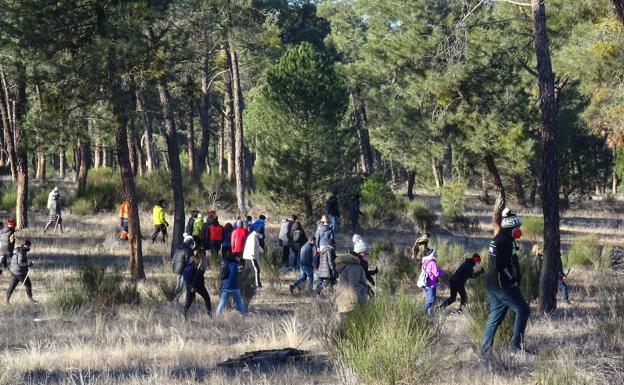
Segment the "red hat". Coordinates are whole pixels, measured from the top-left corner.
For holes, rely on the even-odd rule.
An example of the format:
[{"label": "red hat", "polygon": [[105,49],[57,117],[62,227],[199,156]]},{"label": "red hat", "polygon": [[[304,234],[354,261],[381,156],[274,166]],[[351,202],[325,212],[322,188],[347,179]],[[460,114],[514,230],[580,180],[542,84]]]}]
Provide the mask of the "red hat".
[{"label": "red hat", "polygon": [[477,263],[481,262],[481,256],[479,254],[475,253],[474,255],[473,253],[472,260],[476,263]]},{"label": "red hat", "polygon": [[16,225],[16,223],[14,219],[13,218],[9,218],[11,219],[8,219],[6,223],[7,223],[8,227],[15,227]]}]

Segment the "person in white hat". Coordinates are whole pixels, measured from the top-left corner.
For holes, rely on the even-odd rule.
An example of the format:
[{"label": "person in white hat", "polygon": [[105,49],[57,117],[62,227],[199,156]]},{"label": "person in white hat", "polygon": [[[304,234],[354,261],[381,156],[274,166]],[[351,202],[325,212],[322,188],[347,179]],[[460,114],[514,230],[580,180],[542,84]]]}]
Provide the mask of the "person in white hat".
[{"label": "person in white hat", "polygon": [[333,281],[335,278],[335,246],[334,233],[331,228],[329,219],[326,215],[322,215],[321,222],[315,234],[317,251],[319,258],[317,270],[317,294],[320,294],[324,281]]}]

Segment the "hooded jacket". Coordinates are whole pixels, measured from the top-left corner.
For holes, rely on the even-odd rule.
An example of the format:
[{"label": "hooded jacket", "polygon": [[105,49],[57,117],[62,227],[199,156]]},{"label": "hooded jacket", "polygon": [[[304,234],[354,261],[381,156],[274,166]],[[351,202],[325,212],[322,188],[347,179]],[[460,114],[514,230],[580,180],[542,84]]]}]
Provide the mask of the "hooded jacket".
[{"label": "hooded jacket", "polygon": [[254,231],[247,237],[243,253],[243,259],[248,260],[259,260],[262,252],[262,248],[260,246],[259,239],[259,235]]},{"label": "hooded jacket", "polygon": [[228,259],[221,267],[220,273],[222,282],[221,283],[221,290],[236,290],[240,289],[238,277],[238,262],[233,259]]},{"label": "hooded jacket", "polygon": [[28,262],[27,255],[27,251],[19,247],[15,252],[12,257],[10,265],[10,269],[11,273],[18,277],[22,279],[27,275],[29,266],[32,264]]},{"label": "hooded jacket", "polygon": [[423,257],[422,262],[422,268],[427,275],[426,286],[428,288],[436,288],[438,285],[438,278],[445,274],[442,269],[438,267],[437,260],[437,252],[433,249],[428,256]]},{"label": "hooded jacket", "polygon": [[165,213],[164,208],[159,205],[155,205],[153,208],[153,223],[155,226],[164,225],[166,222],[165,217]]},{"label": "hooded jacket", "polygon": [[482,271],[475,273],[474,268],[476,264],[472,258],[467,258],[458,268],[455,272],[451,277],[450,282],[458,286],[464,286],[468,279],[472,278],[476,278],[483,273]]},{"label": "hooded jacket", "polygon": [[512,286],[520,281],[520,268],[517,256],[513,255],[514,242],[510,232],[505,229],[502,229],[490,242],[488,250],[488,270],[486,276],[486,288],[490,290],[498,290],[508,288]]},{"label": "hooded jacket", "polygon": [[231,233],[231,249],[232,253],[242,253],[244,249],[246,239],[248,235],[248,232],[245,227],[238,227]]},{"label": "hooded jacket", "polygon": [[192,248],[184,243],[176,249],[173,256],[172,263],[172,269],[173,273],[178,274],[182,274],[185,268],[188,264],[193,254]]},{"label": "hooded jacket", "polygon": [[324,247],[334,247],[335,242],[333,233],[329,225],[325,224],[321,224],[317,229],[315,235],[317,248],[320,250]]},{"label": "hooded jacket", "polygon": [[15,238],[14,231],[8,228],[9,227],[4,227],[0,232],[0,255],[5,255],[10,256],[13,252],[14,247],[15,243]]},{"label": "hooded jacket", "polygon": [[369,298],[369,294],[366,277],[363,267],[361,266],[359,258],[351,255],[342,255],[336,258],[336,269],[339,278],[338,280],[336,301],[339,313],[349,312],[358,304],[362,304]]}]

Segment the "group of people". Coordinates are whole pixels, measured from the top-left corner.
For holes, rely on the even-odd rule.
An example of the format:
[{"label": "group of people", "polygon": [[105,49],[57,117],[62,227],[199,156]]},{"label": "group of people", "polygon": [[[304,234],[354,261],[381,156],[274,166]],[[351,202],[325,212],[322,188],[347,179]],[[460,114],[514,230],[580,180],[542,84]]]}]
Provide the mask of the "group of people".
[{"label": "group of people", "polygon": [[[186,226],[182,245],[175,250],[172,262],[172,271],[177,276],[176,295],[173,301],[178,301],[180,296],[184,294],[184,311],[185,317],[195,298],[195,294],[199,294],[204,300],[207,313],[212,314],[211,300],[205,285],[204,275],[208,265],[207,252],[211,253],[213,259],[221,261],[220,275],[221,285],[221,298],[215,314],[219,316],[231,297],[234,301],[239,312],[245,315],[246,309],[241,295],[238,277],[240,271],[247,265],[254,270],[256,288],[262,288],[259,260],[266,250],[265,235],[266,217],[262,214],[254,222],[252,217],[239,218],[233,223],[220,224],[219,219],[214,210],[208,212],[204,215],[198,210],[193,210],[190,216]],[[162,233],[163,216],[165,203],[162,199],[154,208],[153,214],[156,231],[152,238],[153,242],[159,233]],[[166,235],[166,226],[163,240]]]}]

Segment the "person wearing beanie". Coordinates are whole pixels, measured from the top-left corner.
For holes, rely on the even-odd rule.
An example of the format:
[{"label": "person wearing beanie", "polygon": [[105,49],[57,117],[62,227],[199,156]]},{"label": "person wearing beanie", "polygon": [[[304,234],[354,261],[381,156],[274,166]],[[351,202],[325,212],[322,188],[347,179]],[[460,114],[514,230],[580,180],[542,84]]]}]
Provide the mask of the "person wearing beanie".
[{"label": "person wearing beanie", "polygon": [[366,275],[359,258],[355,256],[346,254],[348,255],[341,255],[336,258],[336,270],[338,277],[338,283],[336,287],[336,304],[341,320],[345,319],[346,314],[353,310],[357,305],[361,305],[369,299],[369,288],[367,284]]},{"label": "person wearing beanie", "polygon": [[485,276],[486,280],[486,288],[490,299],[489,316],[485,326],[480,354],[485,359],[490,357],[495,335],[498,328],[504,320],[506,314],[510,307],[515,313],[515,320],[511,348],[515,351],[523,351],[523,341],[526,327],[530,312],[530,308],[523,296],[519,286],[521,278],[515,243],[515,239],[521,238],[522,233],[520,229],[521,223],[520,217],[509,210],[504,209],[499,233],[490,241],[488,251],[488,270]]},{"label": "person wearing beanie", "polygon": [[56,230],[57,226],[59,227],[61,232],[63,231],[63,227],[61,214],[60,193],[58,187],[54,187],[52,191],[49,193],[47,205],[48,213],[48,220],[43,230],[44,234],[54,223],[54,230]]},{"label": "person wearing beanie", "polygon": [[244,250],[247,237],[249,233],[244,225],[243,221],[240,219],[236,221],[236,228],[232,231],[231,238],[231,251],[234,256],[238,256],[242,260],[242,254]]},{"label": "person wearing beanie", "polygon": [[350,254],[358,257],[363,268],[365,272],[367,280],[371,285],[375,286],[374,274],[375,276],[378,272],[377,267],[373,270],[369,270],[369,259],[370,245],[363,240],[360,235],[353,235],[354,242],[354,246],[353,250],[349,250]]},{"label": "person wearing beanie", "polygon": [[[443,302],[439,307],[446,307],[455,302],[458,293],[460,297],[460,304],[459,311],[461,312],[466,304],[468,299],[465,287],[467,280],[471,278],[476,278],[484,273],[483,268],[479,269],[481,261],[480,255],[475,253],[471,258],[466,258],[464,262],[459,267],[451,277],[449,281],[450,293],[450,297]],[[474,271],[476,267],[477,271]]]}]

